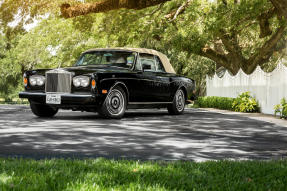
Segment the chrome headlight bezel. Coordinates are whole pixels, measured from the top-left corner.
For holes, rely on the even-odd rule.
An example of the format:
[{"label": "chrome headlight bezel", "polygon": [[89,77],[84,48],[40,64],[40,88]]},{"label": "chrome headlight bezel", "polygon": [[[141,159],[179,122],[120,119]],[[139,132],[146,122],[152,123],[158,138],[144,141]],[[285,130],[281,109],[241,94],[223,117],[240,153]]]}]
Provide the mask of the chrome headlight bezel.
[{"label": "chrome headlight bezel", "polygon": [[85,88],[89,86],[90,84],[90,77],[86,76],[77,76],[73,78],[73,86],[77,88],[79,87],[83,87]]},{"label": "chrome headlight bezel", "polygon": [[46,80],[45,76],[39,75],[33,75],[29,77],[29,84],[32,86],[43,86],[45,84],[45,80]]}]

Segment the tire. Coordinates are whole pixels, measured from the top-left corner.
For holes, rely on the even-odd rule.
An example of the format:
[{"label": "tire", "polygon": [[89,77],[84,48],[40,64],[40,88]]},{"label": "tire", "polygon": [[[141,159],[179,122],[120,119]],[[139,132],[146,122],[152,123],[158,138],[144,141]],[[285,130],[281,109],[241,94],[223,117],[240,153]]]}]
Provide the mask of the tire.
[{"label": "tire", "polygon": [[106,118],[115,119],[121,119],[124,115],[126,110],[127,104],[127,100],[125,91],[121,88],[122,87],[117,86],[112,89],[109,92],[106,98],[99,111],[99,114]]},{"label": "tire", "polygon": [[36,116],[41,117],[52,117],[57,114],[58,110],[59,109],[53,108],[51,106],[44,104],[38,104],[30,103],[30,107],[32,111]]},{"label": "tire", "polygon": [[181,89],[179,89],[175,94],[174,98],[173,99],[173,103],[167,107],[169,114],[175,115],[179,115],[184,113],[185,103],[186,100],[185,97],[184,91]]}]

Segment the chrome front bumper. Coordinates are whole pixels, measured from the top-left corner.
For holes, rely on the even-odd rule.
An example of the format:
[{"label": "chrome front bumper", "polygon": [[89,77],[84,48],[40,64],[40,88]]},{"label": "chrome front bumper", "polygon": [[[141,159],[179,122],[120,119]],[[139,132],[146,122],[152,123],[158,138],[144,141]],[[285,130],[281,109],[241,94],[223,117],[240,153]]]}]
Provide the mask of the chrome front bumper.
[{"label": "chrome front bumper", "polygon": [[[91,94],[85,93],[86,94],[80,93],[64,93],[62,94],[61,95],[60,93],[62,102],[61,105],[66,105],[73,104],[71,105],[78,104],[76,105],[81,104],[79,105],[86,104],[91,104],[95,103],[96,99],[96,97],[90,93]],[[26,92],[20,92],[19,95],[20,98],[26,98],[30,100],[31,101],[40,103],[45,104],[46,102],[46,93],[40,92],[30,92],[24,91]]]}]

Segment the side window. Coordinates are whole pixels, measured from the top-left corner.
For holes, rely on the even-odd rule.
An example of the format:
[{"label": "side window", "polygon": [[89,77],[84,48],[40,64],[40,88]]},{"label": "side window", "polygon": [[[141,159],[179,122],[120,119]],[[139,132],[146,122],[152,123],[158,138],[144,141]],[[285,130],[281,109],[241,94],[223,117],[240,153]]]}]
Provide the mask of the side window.
[{"label": "side window", "polygon": [[140,61],[143,69],[144,68],[149,68],[144,70],[146,71],[148,71],[155,72],[156,70],[156,63],[153,55],[145,54],[140,54]]},{"label": "side window", "polygon": [[156,71],[159,72],[166,72],[160,59],[158,56],[155,56],[156,62]]},{"label": "side window", "polygon": [[140,62],[140,58],[138,55],[137,60],[135,66],[135,70],[137,70],[141,71],[142,69],[141,60]]}]

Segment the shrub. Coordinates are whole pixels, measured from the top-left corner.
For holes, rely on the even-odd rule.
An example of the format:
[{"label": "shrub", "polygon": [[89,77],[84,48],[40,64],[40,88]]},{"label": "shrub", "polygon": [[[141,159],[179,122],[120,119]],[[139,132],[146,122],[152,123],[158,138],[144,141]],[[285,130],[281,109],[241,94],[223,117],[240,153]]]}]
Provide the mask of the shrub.
[{"label": "shrub", "polygon": [[257,102],[250,94],[250,92],[245,92],[241,94],[234,100],[234,101],[232,105],[233,110],[239,112],[257,112],[259,111],[259,107]]},{"label": "shrub", "polygon": [[287,119],[287,102],[285,98],[284,97],[281,101],[281,105],[279,104],[277,104],[274,108],[275,112],[275,116],[276,116],[278,112],[280,114],[280,118],[284,118]]},{"label": "shrub", "polygon": [[213,96],[199,97],[195,104],[202,108],[215,108],[219,109],[235,111],[242,112],[257,112],[259,111],[259,107],[257,102],[252,96],[251,97],[249,92],[246,92],[241,94],[236,98],[221,97]]},{"label": "shrub", "polygon": [[203,108],[216,108],[226,110],[232,110],[232,104],[234,100],[234,98],[221,97],[213,96],[210,96],[206,97],[199,97],[197,101],[196,100],[196,104]]},{"label": "shrub", "polygon": [[22,99],[18,98],[8,99],[0,98],[0,104],[29,104],[29,101],[26,99]]}]

